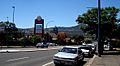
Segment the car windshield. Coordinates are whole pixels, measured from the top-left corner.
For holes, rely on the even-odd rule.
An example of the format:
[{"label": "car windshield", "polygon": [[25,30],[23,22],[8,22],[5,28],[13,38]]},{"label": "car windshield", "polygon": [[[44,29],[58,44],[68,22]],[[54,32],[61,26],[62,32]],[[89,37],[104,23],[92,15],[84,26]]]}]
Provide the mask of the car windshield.
[{"label": "car windshield", "polygon": [[42,42],[40,43],[36,43],[39,44],[44,44]]},{"label": "car windshield", "polygon": [[60,51],[63,52],[70,53],[77,54],[77,48],[71,48],[65,47]]}]

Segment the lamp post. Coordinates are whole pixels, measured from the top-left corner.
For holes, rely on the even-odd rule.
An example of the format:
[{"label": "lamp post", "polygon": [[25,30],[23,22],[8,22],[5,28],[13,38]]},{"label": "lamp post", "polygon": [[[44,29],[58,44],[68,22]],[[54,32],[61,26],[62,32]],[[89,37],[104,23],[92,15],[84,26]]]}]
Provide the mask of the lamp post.
[{"label": "lamp post", "polygon": [[55,22],[53,21],[48,21],[46,24],[46,30],[48,25],[48,24],[52,22]]},{"label": "lamp post", "polygon": [[14,20],[15,10],[15,6],[12,6],[13,10],[13,22],[14,24]]},{"label": "lamp post", "polygon": [[49,32],[47,28],[48,24],[54,21],[48,21],[46,24],[46,41],[50,41]]},{"label": "lamp post", "polygon": [[49,23],[53,22],[55,21],[48,21],[46,24],[46,34],[48,32],[47,27]]}]

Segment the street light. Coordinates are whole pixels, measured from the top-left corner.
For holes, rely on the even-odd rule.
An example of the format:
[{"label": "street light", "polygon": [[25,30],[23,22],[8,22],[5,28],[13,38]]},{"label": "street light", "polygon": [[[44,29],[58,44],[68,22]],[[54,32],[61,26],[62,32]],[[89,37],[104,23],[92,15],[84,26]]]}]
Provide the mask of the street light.
[{"label": "street light", "polygon": [[46,33],[48,33],[47,27],[49,23],[53,22],[55,21],[48,21],[46,24]]},{"label": "street light", "polygon": [[55,22],[53,21],[48,21],[46,24],[46,30],[48,25],[48,24],[52,22]]},{"label": "street light", "polygon": [[13,10],[13,24],[14,22],[14,18],[15,10],[15,6],[12,6]]}]

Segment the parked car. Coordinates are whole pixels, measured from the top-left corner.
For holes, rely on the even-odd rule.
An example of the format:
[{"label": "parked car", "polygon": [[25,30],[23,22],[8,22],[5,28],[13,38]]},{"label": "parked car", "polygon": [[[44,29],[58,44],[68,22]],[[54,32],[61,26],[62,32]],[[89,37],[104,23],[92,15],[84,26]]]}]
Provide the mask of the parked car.
[{"label": "parked car", "polygon": [[60,64],[69,65],[78,65],[80,62],[81,64],[84,58],[84,54],[80,48],[81,47],[68,46],[63,47],[62,50],[61,48],[57,54],[55,54],[53,58],[55,66],[56,65]]},{"label": "parked car", "polygon": [[48,48],[48,44],[47,43],[39,42],[41,43],[37,43],[36,46],[37,48],[41,47],[42,48]]},{"label": "parked car", "polygon": [[96,49],[96,45],[94,44],[86,44],[86,46],[88,46],[92,48],[92,52],[95,53]]},{"label": "parked car", "polygon": [[52,43],[48,42],[47,44],[50,46],[57,46],[57,44],[56,43]]},{"label": "parked car", "polygon": [[92,57],[93,56],[93,52],[91,47],[89,46],[83,45],[82,44],[80,48],[83,52],[85,57]]}]

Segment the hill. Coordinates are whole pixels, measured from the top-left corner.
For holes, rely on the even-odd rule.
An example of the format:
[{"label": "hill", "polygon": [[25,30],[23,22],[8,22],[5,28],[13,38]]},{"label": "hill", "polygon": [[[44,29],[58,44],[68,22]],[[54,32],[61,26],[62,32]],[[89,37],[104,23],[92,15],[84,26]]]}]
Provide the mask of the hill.
[{"label": "hill", "polygon": [[[82,24],[78,25],[69,27],[56,27],[58,28],[58,32],[64,32],[68,34],[70,36],[80,36],[78,35],[83,36],[84,34],[83,32],[80,28],[81,26],[85,26]],[[27,34],[33,34],[34,32],[34,28],[21,29],[21,27],[19,30]],[[45,34],[46,32],[51,33],[53,32],[53,28],[55,27],[50,27],[52,28],[45,28],[44,32],[45,30]]]}]

